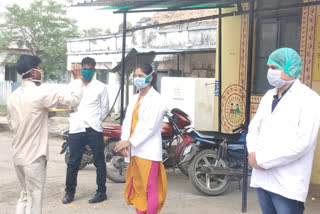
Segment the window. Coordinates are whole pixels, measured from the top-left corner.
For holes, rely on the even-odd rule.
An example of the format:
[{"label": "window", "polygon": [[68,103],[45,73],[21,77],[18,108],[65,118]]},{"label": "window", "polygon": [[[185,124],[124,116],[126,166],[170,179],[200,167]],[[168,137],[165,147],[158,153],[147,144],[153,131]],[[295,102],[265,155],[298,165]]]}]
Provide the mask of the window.
[{"label": "window", "polygon": [[17,82],[17,73],[15,69],[15,66],[11,65],[6,65],[5,68],[5,81],[10,81]]},{"label": "window", "polygon": [[[298,52],[299,51],[300,37],[300,29],[301,21],[300,9],[298,10],[289,10],[283,13],[278,12],[266,13],[257,17],[256,34],[256,41],[255,64],[254,70],[253,89],[253,94],[264,94],[268,89],[272,88],[269,84],[266,77],[267,72],[268,68],[266,64],[269,56],[272,51],[282,47],[289,47],[294,49]],[[284,1],[267,1],[263,0],[258,2],[260,7],[265,7],[269,8],[287,4],[288,0]],[[301,1],[295,0],[291,2],[293,4]],[[281,14],[282,16],[278,15]],[[285,14],[286,16],[282,15]],[[295,15],[288,15],[293,14]]]},{"label": "window", "polygon": [[108,84],[109,80],[109,72],[106,70],[96,70],[96,79],[106,84]]},{"label": "window", "polygon": [[180,70],[176,70],[170,69],[169,72],[168,71],[170,77],[182,77],[182,71]]}]

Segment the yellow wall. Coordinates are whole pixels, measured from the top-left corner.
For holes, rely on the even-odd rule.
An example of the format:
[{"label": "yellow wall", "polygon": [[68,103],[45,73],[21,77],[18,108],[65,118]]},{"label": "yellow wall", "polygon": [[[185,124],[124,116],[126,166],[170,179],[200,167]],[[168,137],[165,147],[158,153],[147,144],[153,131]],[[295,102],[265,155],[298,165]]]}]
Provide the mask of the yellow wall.
[{"label": "yellow wall", "polygon": [[[316,27],[315,43],[314,57],[313,74],[313,79],[316,80],[320,80],[320,30],[320,7],[318,7],[318,14],[317,18]],[[320,145],[319,140],[320,142],[320,138],[318,135],[318,142],[316,150],[314,155],[313,168],[311,180],[311,183],[318,184],[320,184]],[[320,81],[313,81],[312,83],[312,87],[319,95],[320,93]]]},{"label": "yellow wall", "polygon": [[[230,85],[238,83],[239,70],[240,48],[240,35],[241,19],[239,15],[234,17],[230,17],[222,18],[222,89],[221,93],[223,93],[224,89]],[[218,34],[217,32],[216,55],[216,80],[220,79],[218,74],[219,64],[218,53],[219,43]],[[218,97],[215,97],[215,127],[218,127]],[[222,13],[227,13],[232,11],[234,9],[224,9]]]},{"label": "yellow wall", "polygon": [[[311,181],[312,184],[320,184],[320,142],[320,135],[318,135],[318,140],[317,147],[314,154],[313,167]],[[312,85],[312,89],[315,91],[319,94],[320,94],[320,82],[318,81],[313,81]]]}]

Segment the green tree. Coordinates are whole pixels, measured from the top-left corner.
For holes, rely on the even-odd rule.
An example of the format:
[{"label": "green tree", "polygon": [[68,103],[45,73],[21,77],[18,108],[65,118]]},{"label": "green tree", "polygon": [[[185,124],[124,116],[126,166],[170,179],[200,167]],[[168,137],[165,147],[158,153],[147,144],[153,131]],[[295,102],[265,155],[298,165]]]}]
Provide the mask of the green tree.
[{"label": "green tree", "polygon": [[92,28],[84,30],[83,29],[83,33],[82,36],[86,37],[91,36],[96,36],[104,34],[104,30],[100,28]]},{"label": "green tree", "polygon": [[111,30],[108,28],[105,29],[105,30],[101,28],[89,28],[91,29],[86,29],[82,31],[82,36],[85,37],[94,36],[98,36],[107,34],[111,34]]},{"label": "green tree", "polygon": [[59,80],[62,74],[64,74],[66,70],[66,56],[67,48],[65,39],[69,38],[73,38],[79,35],[77,27],[74,23],[75,21],[66,17],[66,11],[65,6],[52,0],[35,0],[30,6],[29,8],[23,8],[16,4],[6,7],[7,11],[4,15],[5,19],[4,23],[0,25],[0,49],[4,48],[18,46],[16,47],[29,49],[33,55],[39,56],[42,60],[42,65],[45,72],[45,78],[51,80]]},{"label": "green tree", "polygon": [[108,28],[107,27],[104,31],[105,34],[111,34],[112,33],[110,29]]},{"label": "green tree", "polygon": [[[130,22],[126,22],[126,29],[131,29],[133,26]],[[121,23],[118,28],[118,32],[121,33],[123,32],[123,23]]]}]

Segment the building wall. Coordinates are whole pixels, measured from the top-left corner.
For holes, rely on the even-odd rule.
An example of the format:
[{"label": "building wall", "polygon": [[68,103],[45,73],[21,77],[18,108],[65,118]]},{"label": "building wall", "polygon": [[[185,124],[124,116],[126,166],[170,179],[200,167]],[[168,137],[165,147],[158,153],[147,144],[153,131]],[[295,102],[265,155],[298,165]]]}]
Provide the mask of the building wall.
[{"label": "building wall", "polygon": [[[221,122],[222,131],[227,132],[231,132],[232,129],[241,125],[244,121],[244,107],[245,101],[243,98],[244,93],[242,88],[239,83],[239,64],[240,60],[241,20],[241,16],[237,16],[233,17],[227,17],[222,19],[222,78],[222,91],[221,89],[222,98],[221,113],[222,117]],[[240,104],[240,110],[241,114],[234,117],[228,117],[229,107],[226,103],[234,103]],[[219,69],[219,62],[218,57],[219,49],[219,40],[217,40],[216,59],[216,80],[220,82],[220,78],[218,73]],[[218,127],[218,111],[215,111],[216,124],[215,127]],[[222,13],[227,13],[232,11],[232,9],[225,9]],[[218,96],[215,99],[215,106],[218,106]],[[229,95],[231,96],[226,96],[225,94]]]},{"label": "building wall", "polygon": [[5,66],[4,65],[0,65],[0,81],[5,81]]},{"label": "building wall", "polygon": [[[245,94],[247,69],[248,21],[248,15],[243,15],[222,19],[222,91],[222,131],[231,132],[231,129],[236,127],[242,122],[244,122],[244,112],[236,119],[228,116],[229,112],[228,110],[230,102],[238,102],[243,109],[245,106]],[[309,7],[302,10],[301,36],[300,41],[300,54],[303,60],[303,74],[301,77],[301,81],[320,94],[320,30],[316,30],[320,28],[320,6],[316,7]],[[315,153],[313,168],[312,172],[311,183],[316,184],[320,184],[320,138],[318,135],[318,141]],[[256,111],[262,96],[253,94],[251,97],[251,118]],[[217,53],[216,74],[217,80],[219,79],[218,74],[218,55]],[[231,9],[226,9],[222,12],[230,12]],[[216,97],[215,101],[215,105],[218,105],[218,100]],[[218,118],[218,112],[216,111],[215,117]],[[218,47],[219,40],[217,40],[217,49]],[[218,123],[218,119],[216,119],[216,124]],[[306,2],[310,0],[305,0]]]},{"label": "building wall", "polygon": [[[10,50],[4,50],[0,52],[0,81],[5,81],[5,67],[6,65],[13,66],[16,62],[18,58],[21,54],[30,54],[30,52],[26,49],[21,49],[11,48],[7,48]],[[21,82],[21,76],[19,75],[17,75],[17,82]],[[11,72],[17,72],[13,70],[12,70]]]},{"label": "building wall", "polygon": [[[312,172],[311,183],[316,184],[320,184],[320,133],[318,136],[317,142],[317,146],[315,150],[313,164],[313,168]],[[318,80],[317,82],[313,81],[313,85],[312,89],[315,90],[319,95],[320,93],[320,83]]]},{"label": "building wall", "polygon": [[[126,49],[134,48],[157,49],[165,50],[169,51],[175,49],[183,49],[193,48],[206,50],[215,46],[216,38],[216,26],[205,26],[189,27],[185,25],[182,25],[175,28],[165,29],[154,28],[136,31],[132,33],[127,33],[126,42]],[[102,36],[73,39],[67,41],[67,70],[71,70],[71,63],[81,62],[82,58],[86,56],[94,57],[97,63],[97,69],[109,69],[117,65],[121,60],[122,42],[122,38],[121,34],[113,34]],[[187,75],[192,77],[192,69],[208,70],[209,74],[208,76],[212,76],[214,68],[214,59],[212,63],[212,51],[201,55],[201,57],[197,57],[195,54],[189,55],[180,54],[180,71],[185,67]],[[177,54],[172,54],[170,55],[158,55],[155,61],[162,63],[163,69],[177,69]]]},{"label": "building wall", "polygon": [[199,78],[197,77],[206,78],[214,78],[215,76],[215,53],[202,53],[200,54],[185,55],[185,58],[181,60],[185,61],[184,62],[184,76],[189,77],[194,77]]},{"label": "building wall", "polygon": [[[314,45],[314,49],[310,52],[314,54],[313,58],[314,62],[312,65],[313,74],[312,83],[312,89],[316,91],[319,95],[320,93],[320,80],[319,76],[320,72],[320,6],[318,6],[316,12],[317,10],[315,17],[315,24]],[[315,184],[320,184],[320,136],[318,136],[318,143],[315,151],[313,164],[313,168],[311,182]],[[308,23],[304,23],[305,25]]]},{"label": "building wall", "polygon": [[[185,49],[195,47],[203,47],[215,45],[216,39],[216,26],[210,26],[188,27],[184,26],[170,29],[154,29],[154,28],[136,31],[132,33],[127,33],[126,42],[126,49],[135,48],[168,48],[172,49],[177,48]],[[119,34],[113,34],[111,35],[73,39],[67,40],[68,56],[79,54],[109,54],[116,53],[121,54],[122,46],[122,36]]]},{"label": "building wall", "polygon": [[[179,25],[169,29],[164,29],[154,28],[136,31],[127,33],[126,42],[126,49],[136,48],[137,49],[142,48],[156,50],[180,52],[173,49],[187,50],[194,48],[200,50],[207,50],[211,48],[210,52],[186,54],[182,53],[166,55],[157,55],[154,61],[158,62],[158,70],[174,71],[178,69],[177,57],[179,54],[179,70],[183,71],[183,76],[204,77],[214,77],[215,63],[215,54],[212,50],[215,44],[216,38],[216,26],[197,26]],[[95,58],[97,63],[96,68],[108,70],[116,66],[122,59],[122,34],[110,35],[73,39],[67,41],[67,70],[71,70],[71,63],[80,63],[83,58],[87,56]],[[115,98],[120,85],[118,74],[109,74],[109,97],[112,102]],[[117,102],[115,112],[119,112],[120,102]]]},{"label": "building wall", "polygon": [[[5,81],[5,66],[4,64],[0,64],[0,81]],[[5,60],[7,53],[5,52],[1,52],[0,55],[0,62],[3,62]]]},{"label": "building wall", "polygon": [[[182,76],[185,77],[215,78],[215,60],[216,54],[211,52],[212,53],[199,53],[187,54],[169,55],[161,55],[156,57],[155,59],[158,63],[158,70],[166,70],[169,68],[173,70],[178,70],[182,71]],[[178,64],[178,55],[179,55],[179,67]]]}]

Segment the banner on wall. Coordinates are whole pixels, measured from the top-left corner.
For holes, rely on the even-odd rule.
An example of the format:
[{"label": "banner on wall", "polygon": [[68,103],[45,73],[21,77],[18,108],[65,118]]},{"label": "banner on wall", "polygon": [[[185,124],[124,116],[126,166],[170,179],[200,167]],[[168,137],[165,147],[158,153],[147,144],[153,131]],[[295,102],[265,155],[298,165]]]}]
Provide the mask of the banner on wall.
[{"label": "banner on wall", "polygon": [[315,44],[314,60],[313,73],[313,80],[316,81],[320,81],[320,16],[318,16],[317,19],[316,29]]}]

